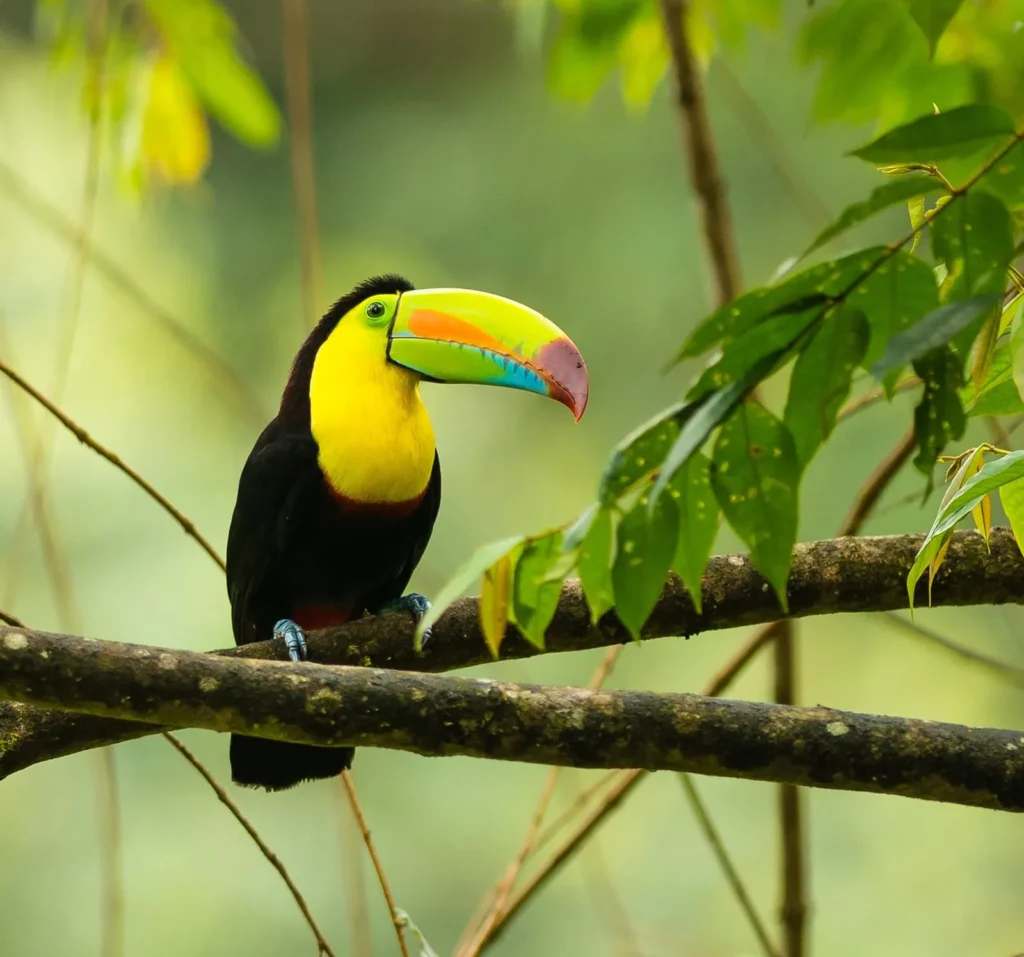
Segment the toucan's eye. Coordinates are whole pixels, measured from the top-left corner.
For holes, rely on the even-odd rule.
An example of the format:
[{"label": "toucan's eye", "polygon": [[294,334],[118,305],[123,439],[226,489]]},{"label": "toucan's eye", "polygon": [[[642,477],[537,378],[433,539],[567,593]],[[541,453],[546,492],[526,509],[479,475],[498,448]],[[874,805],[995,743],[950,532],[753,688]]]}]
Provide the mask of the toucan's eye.
[{"label": "toucan's eye", "polygon": [[386,314],[386,308],[385,304],[379,301],[372,301],[366,307],[365,312],[368,317],[372,319],[380,319]]}]

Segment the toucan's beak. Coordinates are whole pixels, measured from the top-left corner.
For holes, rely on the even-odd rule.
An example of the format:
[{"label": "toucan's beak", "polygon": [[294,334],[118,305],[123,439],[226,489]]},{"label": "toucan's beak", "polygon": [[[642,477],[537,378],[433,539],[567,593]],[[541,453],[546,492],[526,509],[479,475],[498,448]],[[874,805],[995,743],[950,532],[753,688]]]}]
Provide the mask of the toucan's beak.
[{"label": "toucan's beak", "polygon": [[499,385],[544,394],[568,406],[578,422],[587,404],[589,384],[586,366],[576,346],[555,324],[537,312],[514,301],[489,293],[460,289],[423,289],[401,293],[389,335],[388,359],[429,379],[441,382]]}]

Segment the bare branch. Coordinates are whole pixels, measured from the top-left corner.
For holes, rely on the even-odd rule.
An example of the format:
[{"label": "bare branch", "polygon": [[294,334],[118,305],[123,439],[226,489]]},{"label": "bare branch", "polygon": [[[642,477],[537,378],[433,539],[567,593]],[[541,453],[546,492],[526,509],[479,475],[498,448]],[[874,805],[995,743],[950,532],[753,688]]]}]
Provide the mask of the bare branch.
[{"label": "bare branch", "polygon": [[[905,577],[924,536],[845,537],[796,547],[789,585],[790,614],[795,617],[844,612],[888,611],[907,608]],[[480,630],[477,600],[458,600],[433,627],[433,639],[420,655],[413,650],[413,623],[404,613],[368,618],[309,635],[309,660],[313,662],[441,672],[491,661]],[[772,589],[744,554],[713,557],[704,577],[703,615],[696,614],[687,591],[677,577],[672,575],[643,632],[647,638],[687,635],[779,620],[782,616]],[[159,729],[87,715],[71,715],[23,704],[0,704],[0,779],[40,761],[153,733]],[[932,603],[937,606],[1024,603],[1024,560],[1009,529],[993,529],[989,549],[975,532],[955,532],[948,555],[933,584]],[[564,583],[559,606],[548,631],[546,653],[605,647],[632,641],[612,612],[593,625],[578,580]],[[221,656],[272,659],[287,658],[282,641],[255,643],[219,652]],[[512,629],[502,645],[503,658],[521,658],[542,654]]]},{"label": "bare branch", "polygon": [[977,728],[921,720],[710,698],[694,695],[541,686],[356,667],[327,667],[304,663],[258,661],[5,628],[0,631],[0,697],[106,717],[148,722],[161,727],[192,727],[323,746],[382,747],[433,756],[464,756],[567,766],[670,770],[826,788],[889,794],[1017,812],[1024,811],[1024,732]]}]

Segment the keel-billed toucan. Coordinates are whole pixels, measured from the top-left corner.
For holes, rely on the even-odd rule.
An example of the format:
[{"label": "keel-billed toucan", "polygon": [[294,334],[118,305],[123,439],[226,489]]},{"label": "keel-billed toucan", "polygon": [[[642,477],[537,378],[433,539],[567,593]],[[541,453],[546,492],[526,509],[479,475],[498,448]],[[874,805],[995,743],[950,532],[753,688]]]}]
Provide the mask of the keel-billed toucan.
[{"label": "keel-billed toucan", "polygon": [[[402,594],[429,540],[440,502],[441,475],[432,426],[419,394],[420,381],[500,385],[540,393],[567,405],[578,421],[588,401],[588,374],[578,349],[558,327],[530,308],[493,294],[459,289],[417,289],[400,277],[369,279],[333,305],[298,350],[277,414],[257,439],[241,474],[227,548],[227,579],[235,640],[241,644],[283,636],[293,661],[305,656],[304,630],[337,624],[366,613],[405,610],[420,618],[430,604],[421,596]],[[233,735],[229,749],[234,782],[276,791],[306,780],[335,776],[350,765],[353,750],[292,744]]]}]

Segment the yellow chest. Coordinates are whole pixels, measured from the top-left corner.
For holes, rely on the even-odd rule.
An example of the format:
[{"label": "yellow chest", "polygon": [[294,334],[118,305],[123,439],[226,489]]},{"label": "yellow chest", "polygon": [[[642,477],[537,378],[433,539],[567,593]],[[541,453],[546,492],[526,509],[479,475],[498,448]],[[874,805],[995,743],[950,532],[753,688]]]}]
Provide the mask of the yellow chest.
[{"label": "yellow chest", "polygon": [[418,391],[418,379],[414,374],[387,361],[380,333],[361,325],[342,322],[336,328],[317,352],[310,383],[311,430],[319,449],[319,467],[335,492],[357,502],[390,504],[414,500],[425,490],[431,475],[435,452],[435,440],[432,426]]}]

